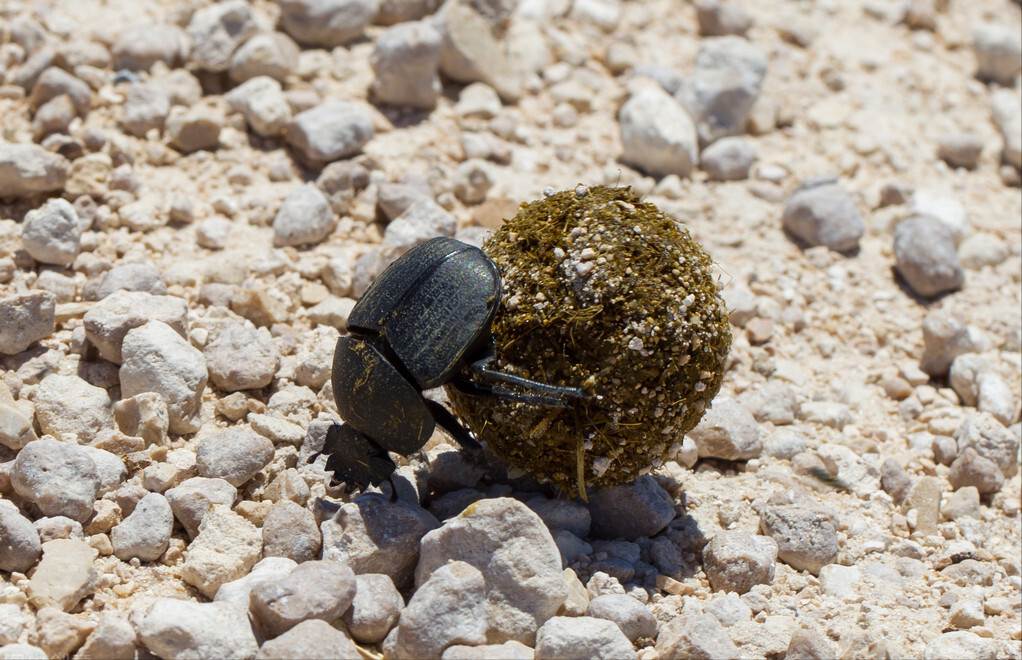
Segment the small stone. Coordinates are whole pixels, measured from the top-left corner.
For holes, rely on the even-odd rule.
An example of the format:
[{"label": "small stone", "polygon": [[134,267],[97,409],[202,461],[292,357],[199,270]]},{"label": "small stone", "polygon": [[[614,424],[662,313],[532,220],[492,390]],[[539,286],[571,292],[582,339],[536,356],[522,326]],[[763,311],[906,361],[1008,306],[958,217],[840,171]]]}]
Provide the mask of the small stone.
[{"label": "small stone", "polygon": [[319,619],[312,619],[301,622],[275,639],[264,642],[255,656],[255,660],[278,660],[284,658],[290,658],[306,660],[333,660],[337,658],[361,658],[359,650],[347,635],[327,622]]},{"label": "small stone", "polygon": [[45,543],[51,540],[72,538],[80,540],[84,539],[84,535],[82,526],[79,522],[63,516],[56,516],[54,517],[42,517],[35,521],[34,526],[38,532],[41,543]]},{"label": "small stone", "polygon": [[364,494],[341,506],[333,518],[322,523],[323,545],[323,558],[346,561],[357,574],[380,573],[387,574],[400,589],[411,581],[419,555],[420,541],[426,533],[439,526],[438,521],[425,510],[402,501],[392,502],[379,494]]},{"label": "small stone", "polygon": [[298,565],[292,560],[281,557],[267,557],[257,562],[250,571],[242,577],[222,585],[218,590],[214,598],[215,602],[228,602],[246,610],[250,607],[252,589],[263,581],[274,580],[288,576]]},{"label": "small stone", "polygon": [[784,229],[811,246],[824,246],[834,251],[843,252],[856,250],[865,230],[865,224],[852,197],[837,183],[828,179],[812,179],[802,183],[785,204],[782,219]]},{"label": "small stone", "polygon": [[150,130],[162,130],[171,107],[170,97],[167,92],[162,86],[149,82],[133,83],[126,92],[120,124],[126,132],[137,137],[142,137]]},{"label": "small stone", "polygon": [[535,656],[536,660],[552,660],[556,658],[590,658],[603,660],[637,658],[636,653],[630,641],[616,624],[605,619],[588,616],[576,617],[567,617],[557,616],[548,620],[537,632]]},{"label": "small stone", "polygon": [[296,115],[286,129],[284,139],[310,161],[317,163],[331,162],[357,153],[375,134],[372,122],[365,112],[355,104],[338,101],[331,101],[315,106]]},{"label": "small stone", "polygon": [[375,76],[371,91],[375,99],[381,103],[429,110],[433,109],[442,90],[438,74],[438,68],[441,50],[441,34],[430,24],[424,21],[398,24],[386,30],[377,40],[370,60]]},{"label": "small stone", "polygon": [[252,658],[257,652],[258,646],[246,609],[224,602],[203,603],[173,598],[157,598],[135,625],[139,640],[148,651],[161,658]]},{"label": "small stone", "polygon": [[434,570],[426,580],[421,583],[400,615],[397,626],[387,637],[383,645],[384,654],[389,657],[439,657],[446,647],[456,644],[478,645],[487,641],[487,618],[486,581],[478,568],[462,561],[453,561]]},{"label": "small stone", "polygon": [[856,586],[861,576],[859,569],[854,566],[844,566],[837,564],[831,564],[821,568],[819,572],[820,587],[822,592],[827,595],[843,600],[852,596],[856,593]]},{"label": "small stone", "polygon": [[847,425],[854,422],[854,417],[846,405],[838,402],[820,401],[805,401],[799,407],[799,417],[806,421],[831,427],[840,430]]},{"label": "small stone", "polygon": [[990,98],[992,118],[1003,140],[1002,159],[1017,169],[1022,169],[1022,101],[1016,93],[1008,89],[995,90]]},{"label": "small stone", "polygon": [[191,62],[201,68],[215,72],[227,71],[231,56],[237,47],[259,30],[251,7],[243,0],[230,0],[199,9],[193,13],[186,31],[192,46],[190,56]]},{"label": "small stone", "polygon": [[703,607],[704,612],[713,616],[726,628],[742,622],[752,620],[752,610],[742,599],[738,594],[732,591],[712,599]]},{"label": "small stone", "polygon": [[662,660],[681,660],[685,658],[733,658],[740,657],[740,651],[732,642],[716,618],[708,614],[682,614],[661,625],[656,641],[655,648]]},{"label": "small stone", "polygon": [[185,47],[184,34],[180,28],[172,24],[159,23],[139,25],[120,32],[111,49],[115,70],[147,71],[157,62],[161,62],[174,69],[181,61]]},{"label": "small stone", "polygon": [[510,641],[503,644],[486,644],[475,646],[457,645],[449,646],[441,656],[441,660],[534,660],[535,655],[533,649],[519,642]]},{"label": "small stone", "polygon": [[234,82],[241,83],[262,76],[266,76],[284,84],[288,76],[296,72],[298,66],[299,48],[292,39],[282,32],[270,32],[256,35],[246,41],[232,56],[230,61],[229,76]]},{"label": "small stone", "polygon": [[[438,529],[428,533],[422,540],[419,561],[415,574],[417,584],[422,584],[441,567],[452,561],[467,561],[480,570],[485,581],[486,620],[485,639],[486,643],[501,643],[512,639],[531,645],[539,625],[555,614],[567,597],[567,588],[563,579],[560,554],[542,520],[526,506],[514,499],[501,497],[477,502]],[[519,576],[528,573],[529,579],[523,582]]]},{"label": "small stone", "polygon": [[894,232],[894,251],[897,270],[914,292],[924,297],[933,297],[961,288],[964,281],[964,272],[956,254],[954,238],[950,230],[941,222],[928,216],[915,216],[899,223]]},{"label": "small stone", "polygon": [[[214,506],[203,519],[199,527],[199,534],[188,547],[187,557],[181,568],[181,577],[187,583],[195,587],[209,598],[213,598],[220,586],[247,574],[261,556],[261,534],[258,528],[227,507]],[[235,656],[237,652],[227,652],[224,654]]]},{"label": "small stone", "polygon": [[648,85],[642,88],[630,97],[620,109],[618,117],[623,150],[621,160],[654,177],[662,177],[669,174],[685,177],[690,174],[697,160],[698,146],[695,125],[687,112],[659,86]]},{"label": "small stone", "polygon": [[524,78],[549,63],[549,51],[544,40],[536,38],[537,32],[529,21],[512,21],[512,7],[508,5],[490,6],[486,8],[465,0],[447,3],[437,14],[437,26],[443,37],[440,65],[441,72],[451,79],[461,83],[484,82],[490,85],[505,99],[516,100],[522,95]]},{"label": "small stone", "polygon": [[76,116],[73,103],[69,96],[63,94],[53,98],[42,105],[36,111],[32,121],[33,135],[40,141],[51,134],[56,133],[68,133],[71,122]]},{"label": "small stone", "polygon": [[114,405],[114,415],[118,426],[123,433],[129,436],[141,438],[146,445],[161,445],[166,443],[169,423],[169,416],[166,404],[160,396],[153,392],[144,392],[131,397],[123,398]]},{"label": "small stone", "polygon": [[632,643],[641,638],[655,638],[657,631],[657,621],[648,608],[631,596],[620,594],[606,594],[598,597],[590,601],[586,612],[587,616],[611,621],[616,624]]},{"label": "small stone", "polygon": [[972,447],[967,447],[952,464],[948,478],[953,488],[958,489],[971,486],[976,488],[979,493],[985,495],[999,492],[1004,483],[1004,478],[1000,470],[995,462],[981,455]]},{"label": "small stone", "polygon": [[[20,605],[12,603],[0,603],[0,647],[16,643],[23,633],[29,626],[31,622],[28,616],[22,610]],[[9,570],[5,568],[0,568],[0,570]],[[0,525],[2,525],[2,519],[0,519]]]},{"label": "small stone", "polygon": [[[30,520],[22,515],[14,506],[3,502],[0,506],[0,571],[28,573],[40,558],[42,551],[39,534]],[[15,642],[18,636],[6,640],[0,632],[0,645]],[[3,605],[0,605],[0,614],[3,614]],[[6,620],[6,616],[0,616],[0,620]]]},{"label": "small stone", "polygon": [[93,563],[98,555],[97,551],[84,541],[75,539],[58,539],[42,544],[43,556],[29,581],[27,593],[31,604],[37,608],[52,606],[66,612],[71,610],[84,598],[94,591],[98,577],[98,573]]},{"label": "small stone", "polygon": [[333,230],[337,221],[326,198],[314,184],[307,184],[298,188],[285,199],[273,222],[274,244],[278,246],[313,244],[323,241]]},{"label": "small stone", "polygon": [[598,490],[590,494],[591,533],[594,538],[612,539],[617,538],[632,539],[654,536],[671,522],[676,515],[673,499],[651,476],[645,475],[628,483]]},{"label": "small stone", "polygon": [[145,392],[156,392],[167,404],[170,431],[177,434],[192,433],[199,429],[198,414],[208,374],[203,354],[189,344],[173,327],[161,321],[154,320],[127,332],[121,346],[123,361],[119,374],[122,396],[129,397]]},{"label": "small stone", "polygon": [[174,515],[166,497],[157,493],[149,493],[138,502],[133,512],[118,525],[112,529],[110,534],[114,555],[123,561],[128,561],[134,557],[144,561],[157,561],[168,548],[174,521]]},{"label": "small stone", "polygon": [[456,114],[461,117],[466,118],[493,119],[500,112],[502,105],[499,94],[489,85],[483,82],[474,82],[461,89],[455,109]]},{"label": "small stone", "polygon": [[796,629],[792,634],[784,660],[836,660],[837,656],[832,644],[822,632],[813,625]]},{"label": "small stone", "polygon": [[941,192],[927,189],[921,189],[914,192],[910,200],[909,208],[911,216],[927,216],[940,222],[950,231],[956,247],[969,232],[968,216],[964,207],[958,200]]},{"label": "small stone", "polygon": [[64,70],[54,66],[44,70],[33,87],[29,99],[30,105],[34,108],[38,108],[58,96],[65,95],[71,99],[78,116],[85,117],[88,113],[90,108],[92,91],[88,84]]},{"label": "small stone", "polygon": [[85,641],[75,658],[82,660],[131,660],[135,657],[137,637],[135,631],[127,620],[118,616],[106,615]]},{"label": "small stone", "polygon": [[94,503],[98,494],[100,482],[95,463],[88,453],[76,445],[45,438],[30,443],[20,450],[11,468],[10,481],[16,493],[36,505],[46,516],[65,516],[83,523],[92,515]]},{"label": "small stone", "polygon": [[12,643],[0,647],[0,660],[48,660],[50,656],[45,651],[38,647],[30,644]]},{"label": "small stone", "polygon": [[280,82],[268,76],[257,76],[249,79],[223,96],[233,110],[242,113],[254,132],[261,136],[278,136],[292,120],[291,108],[284,95]]},{"label": "small stone", "polygon": [[[187,108],[180,106],[173,106],[168,114],[165,126],[167,136],[171,145],[183,153],[190,153],[200,150],[212,150],[217,148],[223,119],[214,112],[211,107],[200,105]],[[229,2],[219,6],[225,6],[236,2]]]},{"label": "small stone", "polygon": [[18,198],[61,189],[67,180],[70,167],[70,162],[63,157],[34,144],[24,144],[2,143],[0,147],[0,198]]},{"label": "small stone", "polygon": [[167,294],[167,287],[158,270],[150,263],[133,263],[113,267],[105,273],[96,293],[97,300],[107,297],[118,291],[140,291],[161,296]]},{"label": "small stone", "polygon": [[985,373],[980,375],[978,382],[977,408],[982,412],[988,413],[1001,424],[1006,426],[1012,423],[1017,417],[1018,408],[1011,389],[1003,379],[995,373]]},{"label": "small stone", "polygon": [[753,535],[743,530],[728,530],[717,533],[704,549],[703,554],[704,569],[713,589],[742,594],[748,592],[755,584],[770,584],[773,579],[778,549],[777,541],[769,537]]},{"label": "small stone", "polygon": [[618,0],[577,0],[571,3],[570,15],[573,19],[585,23],[591,23],[608,32],[613,30],[619,23],[622,10],[622,3]]},{"label": "small stone", "polygon": [[938,142],[937,156],[953,167],[962,167],[968,169],[974,169],[977,165],[984,145],[981,137],[973,133],[950,133],[941,136]]},{"label": "small stone", "polygon": [[[744,405],[758,422],[769,422],[775,425],[783,425],[790,424],[794,421],[797,402],[794,389],[788,384],[771,380],[760,387],[749,391],[743,398]],[[766,445],[777,439],[775,434],[774,439],[768,439]],[[769,446],[764,450],[770,455]],[[788,456],[798,453],[799,449]]]},{"label": "small stone", "polygon": [[237,489],[225,480],[217,478],[194,477],[181,482],[178,486],[168,489],[164,494],[175,516],[185,529],[191,539],[198,534],[199,527],[205,515],[216,505],[231,507],[237,496]]},{"label": "small stone", "polygon": [[938,309],[928,313],[924,319],[922,325],[924,348],[920,363],[921,370],[930,376],[942,377],[948,374],[948,369],[956,357],[964,353],[982,351],[974,334],[961,319],[942,309]]},{"label": "small stone", "polygon": [[697,445],[700,457],[714,457],[729,460],[745,460],[759,456],[762,451],[762,443],[754,417],[741,403],[726,397],[718,397],[699,423],[688,435]]},{"label": "small stone", "polygon": [[307,562],[319,556],[322,544],[321,533],[312,512],[299,504],[289,500],[281,500],[276,503],[267,515],[262,527],[264,556],[281,556],[293,559],[297,562]]},{"label": "small stone", "polygon": [[270,636],[280,635],[304,620],[319,619],[328,622],[334,621],[350,606],[355,593],[355,577],[349,566],[341,562],[327,560],[302,562],[288,576],[262,582],[253,588],[251,594],[252,612]]},{"label": "small stone", "polygon": [[280,19],[283,30],[297,41],[305,45],[332,48],[346,43],[360,37],[377,12],[378,0],[280,0],[281,15]]},{"label": "small stone", "polygon": [[705,148],[700,154],[699,166],[708,176],[710,180],[718,181],[747,180],[749,172],[757,157],[755,150],[749,140],[742,137],[726,137],[718,140]]},{"label": "small stone", "polygon": [[202,477],[223,479],[235,487],[239,487],[253,477],[272,460],[274,451],[272,443],[265,437],[243,427],[236,427],[220,431],[202,439],[196,452],[196,468]]},{"label": "small stone", "polygon": [[730,35],[743,36],[753,26],[753,19],[744,9],[733,4],[708,0],[697,4],[696,9],[700,35],[706,37],[713,37]]},{"label": "small stone", "polygon": [[146,232],[153,231],[166,225],[167,219],[166,215],[160,211],[148,200],[140,200],[126,203],[118,209],[117,213],[120,219],[120,223],[126,228],[136,232]]},{"label": "small stone", "polygon": [[983,268],[996,266],[1004,262],[1008,257],[1008,249],[1004,241],[992,234],[981,232],[976,232],[965,237],[960,244],[958,250],[959,259],[964,267],[973,270],[979,270]]},{"label": "small stone", "polygon": [[995,82],[1008,87],[1013,86],[1016,78],[1022,70],[1022,39],[1012,26],[1001,23],[982,23],[975,28],[973,39],[973,48],[977,61],[977,78]]},{"label": "small stone", "polygon": [[1007,428],[990,413],[981,412],[965,419],[955,434],[960,453],[971,446],[982,456],[994,462],[1005,477],[1013,477],[1018,471],[1017,458],[1019,447],[1019,436]]},{"label": "small stone", "polygon": [[269,333],[265,328],[257,329],[251,324],[247,323],[226,326],[216,338],[205,346],[203,352],[211,380],[218,388],[227,392],[262,388],[270,384],[279,365],[280,357]]},{"label": "small stone", "polygon": [[782,429],[777,431],[772,435],[767,438],[764,444],[764,454],[778,458],[789,460],[806,449],[806,439],[804,435],[796,430],[792,429]]},{"label": "small stone", "polygon": [[169,325],[181,336],[185,336],[187,325],[188,305],[183,299],[171,296],[156,296],[140,291],[117,291],[104,298],[89,309],[83,317],[86,337],[104,359],[119,364],[123,361],[122,344],[128,332],[151,321],[161,321]]},{"label": "small stone", "polygon": [[972,600],[958,600],[951,608],[949,614],[949,624],[961,630],[983,625],[985,622],[985,618],[982,604]]},{"label": "small stone", "polygon": [[61,439],[66,435],[73,435],[83,442],[88,442],[96,438],[99,432],[113,426],[112,402],[106,390],[92,385],[77,376],[65,376],[53,374],[43,379],[33,394],[32,399],[36,407],[36,416],[42,432]]},{"label": "small stone", "polygon": [[23,351],[36,342],[52,335],[55,329],[55,320],[56,298],[52,293],[36,291],[18,294],[0,299],[0,354],[14,355]]},{"label": "small stone", "polygon": [[567,590],[568,596],[558,611],[558,615],[569,616],[581,616],[585,614],[591,599],[586,586],[580,581],[578,576],[572,568],[565,568],[562,574]]},{"label": "small stone", "polygon": [[27,213],[22,225],[22,242],[26,251],[36,260],[47,264],[69,265],[79,254],[82,231],[77,213],[72,205],[64,199],[56,198],[48,201],[42,206]]},{"label": "small stone", "polygon": [[900,504],[907,496],[913,482],[898,460],[893,458],[887,458],[881,466],[881,488],[890,495],[896,504]]},{"label": "small stone", "polygon": [[797,570],[806,570],[816,575],[823,566],[836,562],[840,545],[834,523],[829,513],[796,505],[781,505],[763,508],[760,512],[760,523],[764,533],[774,539],[778,546],[778,558],[787,563]]},{"label": "small stone", "polygon": [[696,58],[694,70],[674,95],[688,111],[695,123],[701,145],[707,145],[723,137],[742,134],[756,100],[759,96],[767,68],[766,58],[746,39],[735,35],[704,39]]},{"label": "small stone", "polygon": [[524,503],[538,515],[552,532],[556,530],[566,530],[578,538],[582,538],[589,535],[591,520],[590,510],[579,501],[558,498],[554,499],[538,496],[529,499]]},{"label": "small stone", "polygon": [[51,657],[63,658],[68,657],[83,644],[86,638],[96,627],[96,623],[66,613],[54,607],[42,607],[36,614],[36,628],[30,636],[30,640],[38,645]]},{"label": "small stone", "polygon": [[355,640],[363,644],[376,644],[382,641],[397,623],[405,603],[390,577],[384,574],[370,573],[356,576],[356,591],[351,606],[342,616],[341,620]]},{"label": "small stone", "polygon": [[994,660],[997,655],[997,646],[995,640],[982,638],[974,633],[965,631],[956,631],[941,634],[928,642],[923,652],[923,660],[941,660],[949,658],[968,658],[972,660]]},{"label": "small stone", "polygon": [[457,228],[457,221],[449,212],[430,198],[422,198],[411,205],[399,216],[390,222],[385,231],[382,244],[388,254],[396,258],[416,245],[438,236],[453,236]]},{"label": "small stone", "polygon": [[477,159],[469,159],[459,164],[454,174],[453,191],[456,197],[467,205],[479,204],[485,200],[487,194],[495,182],[491,166],[483,160]]}]

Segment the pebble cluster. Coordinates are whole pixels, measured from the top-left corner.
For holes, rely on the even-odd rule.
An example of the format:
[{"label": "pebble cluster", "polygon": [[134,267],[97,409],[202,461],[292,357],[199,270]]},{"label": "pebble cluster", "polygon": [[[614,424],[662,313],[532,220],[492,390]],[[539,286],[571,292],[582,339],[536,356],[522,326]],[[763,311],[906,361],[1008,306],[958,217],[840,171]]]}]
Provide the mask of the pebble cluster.
[{"label": "pebble cluster", "polygon": [[[0,658],[637,658],[1022,658],[1022,543],[1019,404],[1022,399],[1022,175],[1022,11],[1017,0],[793,2],[630,0],[160,0],[142,3],[5,1],[0,13]],[[333,347],[356,300],[388,263],[417,243],[441,234],[478,244],[524,201],[581,184],[626,186],[683,222],[720,265],[735,340],[720,395],[669,462],[628,484],[589,491],[589,502],[564,498],[491,456],[473,462],[439,432],[418,455],[402,459],[391,484],[351,499],[332,487],[321,463],[307,464],[337,417],[329,382]]]}]

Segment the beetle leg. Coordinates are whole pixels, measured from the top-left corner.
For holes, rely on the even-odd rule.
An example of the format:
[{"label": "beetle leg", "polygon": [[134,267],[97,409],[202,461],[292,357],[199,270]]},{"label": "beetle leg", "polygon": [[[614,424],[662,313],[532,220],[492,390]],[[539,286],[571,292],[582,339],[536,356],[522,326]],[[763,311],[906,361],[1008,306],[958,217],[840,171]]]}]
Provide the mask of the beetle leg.
[{"label": "beetle leg", "polygon": [[378,485],[390,475],[397,468],[386,451],[377,443],[348,424],[334,424],[328,430],[326,439],[322,450],[310,458],[310,463],[321,454],[329,455],[326,465],[326,470],[333,473],[332,482],[345,484],[345,491],[349,493],[357,489],[362,491],[371,484]]},{"label": "beetle leg", "polygon": [[426,398],[426,405],[430,410],[436,422],[455,440],[463,447],[467,450],[474,452],[481,452],[481,446],[458,421],[449,410],[439,403]]},{"label": "beetle leg", "polygon": [[464,394],[489,398],[498,398],[523,403],[560,408],[567,408],[571,405],[561,397],[517,392],[503,388],[477,383],[466,378],[459,377],[452,380],[451,384]]},{"label": "beetle leg", "polygon": [[[546,399],[556,399],[562,401],[566,399],[581,399],[587,397],[580,388],[567,387],[547,384],[493,369],[491,365],[495,359],[493,355],[487,355],[469,365],[469,369],[483,380],[496,381],[518,386],[524,389],[544,395],[548,395]],[[507,391],[495,387],[494,391],[500,392]],[[563,403],[557,407],[569,407]],[[544,405],[557,405],[547,403]]]}]

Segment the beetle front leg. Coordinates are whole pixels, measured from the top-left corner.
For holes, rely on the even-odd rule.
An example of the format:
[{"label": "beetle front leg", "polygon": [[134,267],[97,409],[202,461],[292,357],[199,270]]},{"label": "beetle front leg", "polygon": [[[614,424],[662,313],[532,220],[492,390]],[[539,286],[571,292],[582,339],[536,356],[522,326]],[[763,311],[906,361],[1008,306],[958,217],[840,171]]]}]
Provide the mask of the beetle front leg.
[{"label": "beetle front leg", "polygon": [[[497,370],[490,367],[495,360],[494,355],[488,354],[468,365],[471,372],[485,381],[495,381],[518,386],[529,391],[537,393],[545,399],[544,405],[554,405],[558,407],[568,407],[567,399],[584,399],[587,395],[579,388],[553,385],[536,381]],[[502,397],[507,390],[493,388]],[[561,404],[549,403],[545,401],[556,400]]]}]

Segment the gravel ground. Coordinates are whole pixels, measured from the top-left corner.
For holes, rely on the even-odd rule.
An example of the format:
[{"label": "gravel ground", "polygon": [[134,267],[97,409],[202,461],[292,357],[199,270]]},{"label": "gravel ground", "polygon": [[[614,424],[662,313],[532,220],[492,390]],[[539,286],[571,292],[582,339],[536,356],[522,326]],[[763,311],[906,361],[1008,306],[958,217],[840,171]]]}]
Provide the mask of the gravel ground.
[{"label": "gravel ground", "polygon": [[[1022,658],[1019,416],[1022,361],[1022,88],[1019,2],[987,0],[682,3],[670,0],[385,0],[51,1],[0,6],[0,658],[432,657],[455,658]],[[580,184],[625,185],[683,222],[716,260],[736,339],[721,392],[699,426],[677,444],[675,459],[636,481],[569,501],[495,459],[473,464],[440,432],[379,490],[350,499],[330,485],[322,463],[306,464],[337,417],[328,376],[333,346],[353,305],[382,267],[420,241],[442,234],[477,244],[521,203]]]}]

